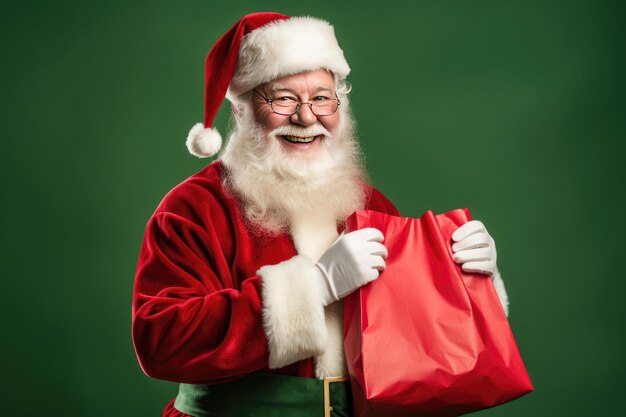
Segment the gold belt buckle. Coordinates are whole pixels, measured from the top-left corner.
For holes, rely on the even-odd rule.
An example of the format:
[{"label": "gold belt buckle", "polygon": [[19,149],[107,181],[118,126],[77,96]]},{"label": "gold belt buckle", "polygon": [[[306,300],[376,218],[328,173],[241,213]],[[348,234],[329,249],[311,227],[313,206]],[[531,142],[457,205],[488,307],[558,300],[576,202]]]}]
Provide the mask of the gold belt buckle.
[{"label": "gold belt buckle", "polygon": [[347,377],[331,377],[323,379],[324,385],[323,389],[324,391],[324,417],[331,417],[331,412],[333,408],[330,404],[330,384],[336,382],[344,382],[350,379]]}]

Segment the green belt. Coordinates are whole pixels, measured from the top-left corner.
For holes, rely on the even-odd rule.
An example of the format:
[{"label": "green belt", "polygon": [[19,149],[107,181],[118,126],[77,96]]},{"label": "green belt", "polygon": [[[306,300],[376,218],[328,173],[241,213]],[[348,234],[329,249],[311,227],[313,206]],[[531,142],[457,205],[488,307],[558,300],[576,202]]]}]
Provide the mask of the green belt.
[{"label": "green belt", "polygon": [[179,391],[173,406],[180,412],[196,417],[349,417],[353,417],[350,383],[343,378],[330,378],[323,380],[309,378],[260,373],[254,373],[232,382],[214,385],[180,384]]}]

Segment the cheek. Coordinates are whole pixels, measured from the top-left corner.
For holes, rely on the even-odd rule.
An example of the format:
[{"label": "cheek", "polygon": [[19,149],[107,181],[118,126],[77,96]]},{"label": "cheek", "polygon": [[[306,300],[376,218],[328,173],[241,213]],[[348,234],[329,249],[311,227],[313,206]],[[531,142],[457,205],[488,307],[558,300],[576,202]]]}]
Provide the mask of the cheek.
[{"label": "cheek", "polygon": [[335,132],[333,131],[338,127],[340,118],[340,114],[338,110],[336,113],[330,116],[326,116],[319,118],[319,119],[325,128],[331,132]]},{"label": "cheek", "polygon": [[255,116],[258,123],[268,132],[278,127],[284,123],[286,118],[275,113],[271,111],[267,111],[266,109],[260,109],[255,112]]}]

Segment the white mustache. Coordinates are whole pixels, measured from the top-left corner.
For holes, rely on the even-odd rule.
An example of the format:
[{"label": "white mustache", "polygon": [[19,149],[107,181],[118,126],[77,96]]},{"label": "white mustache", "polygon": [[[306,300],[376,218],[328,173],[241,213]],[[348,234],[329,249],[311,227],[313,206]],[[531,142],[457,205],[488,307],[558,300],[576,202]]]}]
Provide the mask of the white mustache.
[{"label": "white mustache", "polygon": [[306,127],[305,128],[296,126],[286,125],[288,126],[282,126],[272,130],[269,134],[270,137],[283,136],[311,137],[322,135],[329,137],[331,136],[331,133],[321,125],[314,125]]}]

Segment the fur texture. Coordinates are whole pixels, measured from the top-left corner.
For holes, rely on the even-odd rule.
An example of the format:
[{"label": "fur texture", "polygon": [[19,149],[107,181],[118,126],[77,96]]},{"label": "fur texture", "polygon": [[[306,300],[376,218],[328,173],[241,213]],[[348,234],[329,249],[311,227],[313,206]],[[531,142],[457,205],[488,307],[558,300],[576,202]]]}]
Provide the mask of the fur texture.
[{"label": "fur texture", "polygon": [[[294,350],[301,349],[311,350],[312,346],[309,342],[309,332],[303,332],[301,337],[294,338],[292,332],[278,332],[274,330],[289,314],[299,315],[298,322],[312,328],[317,326],[310,313],[302,314],[303,310],[289,307],[290,313],[283,314],[282,309],[271,303],[284,304],[285,297],[292,296],[298,296],[300,294],[267,294],[271,289],[271,284],[266,286],[267,269],[276,267],[265,267],[263,276],[264,282],[264,319],[266,335],[273,341],[269,344],[271,363],[284,363],[298,356],[296,352],[285,352],[284,346],[296,345]],[[347,375],[347,370],[343,345],[343,307],[340,301],[327,306],[324,310],[324,331],[318,330],[319,334],[324,333],[325,341],[323,348],[314,354],[316,374],[318,378]],[[292,219],[290,230],[294,243],[299,254],[295,259],[305,255],[307,259],[317,260],[324,252],[338,237],[334,216],[313,218],[306,216],[299,216]],[[314,288],[318,304],[321,297],[319,292],[322,282],[311,262],[305,270],[303,266],[292,269],[285,269],[284,273],[293,273],[291,279],[303,286],[309,286],[309,279],[315,281]],[[294,305],[301,303],[306,306],[311,302],[307,299],[300,301],[289,299],[287,304]],[[275,311],[282,311],[278,315]]]},{"label": "fur texture", "polygon": [[334,27],[324,20],[311,17],[293,17],[286,20],[280,20],[272,22],[247,34],[242,40],[239,52],[237,67],[227,93],[229,99],[246,92],[259,85],[284,76],[321,68],[325,68],[333,72],[339,79],[343,79],[349,74],[350,69],[335,36]]},{"label": "fur texture", "polygon": [[269,368],[273,369],[282,367],[302,359],[321,354],[324,350],[328,337],[323,308],[321,301],[320,288],[321,282],[316,274],[312,261],[303,255],[298,255],[277,265],[262,267],[257,274],[262,277],[263,287],[263,323],[265,333],[268,339],[269,355]]},{"label": "fur texture", "polygon": [[[221,156],[221,160],[228,169],[225,186],[238,195],[243,202],[245,216],[253,228],[263,229],[274,233],[289,232],[293,223],[303,218],[313,219],[317,222],[330,222],[341,223],[353,212],[363,206],[365,198],[361,185],[366,179],[361,153],[353,134],[353,121],[348,109],[342,105],[341,123],[334,132],[325,132],[321,151],[313,158],[295,155],[284,151],[276,132],[264,133],[262,128],[254,122],[249,108],[245,108],[243,118],[235,128]],[[320,126],[313,125],[301,130],[319,129]]]},{"label": "fur texture", "polygon": [[[342,81],[349,75],[350,69],[335,36],[334,29],[327,21],[311,17],[294,17],[286,20],[277,20],[254,30],[243,37],[240,44],[235,72],[231,80],[226,79],[228,86],[226,96],[231,102],[235,102],[238,96],[249,91],[259,85],[284,76],[324,68],[333,72],[337,80]],[[198,122],[191,130],[186,142],[189,153],[202,158],[213,156],[220,150],[222,139],[218,131],[212,127],[214,113],[207,120],[205,103],[205,123],[209,128]],[[225,81],[222,76],[222,81],[212,79],[211,83]]]},{"label": "fur texture", "polygon": [[[227,188],[232,190],[243,200],[246,219],[256,228],[290,234],[299,255],[277,266],[265,267],[260,271],[264,283],[263,294],[265,331],[269,341],[270,361],[271,366],[290,363],[319,348],[314,354],[317,378],[347,375],[343,345],[343,311],[341,302],[331,304],[322,310],[320,288],[323,284],[313,264],[337,238],[337,224],[343,222],[349,214],[364,207],[365,197],[362,186],[366,179],[361,156],[353,131],[353,121],[346,98],[342,111],[340,124],[335,132],[325,132],[323,153],[310,160],[303,156],[295,157],[284,152],[275,132],[266,134],[254,123],[244,105],[244,116],[235,129],[221,157],[229,172],[226,181]],[[321,329],[318,316],[311,312],[311,290],[315,291],[322,319]],[[314,334],[325,343],[316,346],[311,338]],[[301,257],[312,261],[305,267],[305,263],[294,261]],[[279,285],[294,285],[296,289],[280,289]]]},{"label": "fur texture", "polygon": [[315,367],[316,377],[320,379],[339,376],[348,376],[348,372],[343,343],[344,335],[343,328],[343,303],[341,300],[330,305],[325,308],[325,319],[328,336],[327,342],[323,353],[315,357]]},{"label": "fur texture", "polygon": [[[315,357],[316,377],[322,378],[347,375],[347,369],[343,344],[343,307],[341,301],[325,306],[325,320],[328,336],[324,351]],[[325,219],[320,217],[316,218],[298,216],[291,221],[291,234],[299,254],[303,254],[312,259],[317,260],[338,237],[335,219],[331,216]]]},{"label": "fur texture", "polygon": [[202,158],[210,157],[218,153],[221,147],[222,141],[221,135],[216,128],[205,128],[203,123],[198,123],[193,126],[188,135],[186,142],[187,150],[193,155]]}]

